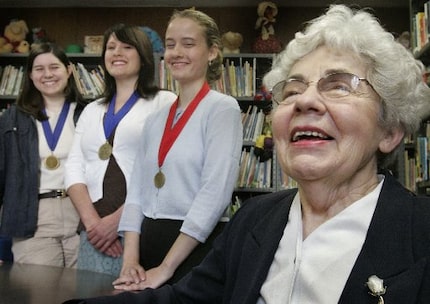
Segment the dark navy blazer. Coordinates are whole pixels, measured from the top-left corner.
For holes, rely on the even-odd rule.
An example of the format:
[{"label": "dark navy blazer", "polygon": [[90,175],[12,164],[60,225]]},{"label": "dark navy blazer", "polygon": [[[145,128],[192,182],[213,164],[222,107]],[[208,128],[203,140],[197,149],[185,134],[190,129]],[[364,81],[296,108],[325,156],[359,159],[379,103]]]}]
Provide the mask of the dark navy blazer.
[{"label": "dark navy blazer", "polygon": [[[266,278],[285,227],[290,209],[296,190],[287,190],[252,198],[243,206],[214,243],[213,249],[202,263],[178,283],[172,286],[167,286],[154,290],[147,290],[137,293],[124,293],[114,296],[87,299],[85,303],[216,303],[255,304],[259,297],[261,288]],[[415,303],[430,304],[430,198],[417,196],[405,189],[391,175],[387,175],[362,249],[343,290],[339,303],[350,304],[378,303],[378,299],[370,294],[365,283],[372,274],[384,279],[386,293],[383,297],[386,304],[410,304]]]}]

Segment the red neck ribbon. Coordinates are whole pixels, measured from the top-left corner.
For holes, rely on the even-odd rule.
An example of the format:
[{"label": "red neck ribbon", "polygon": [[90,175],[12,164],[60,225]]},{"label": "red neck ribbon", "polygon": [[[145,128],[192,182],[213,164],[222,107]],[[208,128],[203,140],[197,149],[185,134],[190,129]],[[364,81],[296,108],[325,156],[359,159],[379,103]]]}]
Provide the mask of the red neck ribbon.
[{"label": "red neck ribbon", "polygon": [[169,114],[165,126],[164,132],[161,141],[159,149],[158,158],[158,164],[160,169],[164,162],[166,156],[168,152],[179,135],[194,111],[197,107],[200,102],[206,95],[210,91],[210,87],[206,81],[200,90],[188,106],[182,115],[174,126],[172,127],[174,118],[179,102],[179,96],[177,99],[172,105],[170,109]]}]

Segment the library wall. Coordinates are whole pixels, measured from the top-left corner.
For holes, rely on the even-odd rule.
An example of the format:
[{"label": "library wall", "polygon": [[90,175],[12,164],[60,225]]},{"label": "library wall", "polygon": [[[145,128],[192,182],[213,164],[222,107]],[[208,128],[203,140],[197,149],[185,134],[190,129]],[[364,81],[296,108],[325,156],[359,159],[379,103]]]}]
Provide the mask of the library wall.
[{"label": "library wall", "polygon": [[[251,93],[239,94],[230,89],[239,82],[234,81],[230,82],[231,79],[248,79],[244,77],[228,77],[221,87],[227,89],[222,91],[237,97],[244,113],[244,128],[245,132],[240,173],[233,201],[239,203],[243,198],[277,190],[283,187],[293,187],[294,182],[281,173],[276,161],[276,154],[271,155],[264,161],[257,161],[254,151],[258,148],[266,152],[264,145],[267,133],[264,128],[267,123],[265,115],[269,107],[263,102],[254,102],[253,96],[259,88],[261,77],[270,68],[273,58],[272,54],[252,54],[252,43],[259,33],[254,28],[257,17],[256,7],[243,7],[215,8],[198,8],[213,17],[218,24],[222,33],[229,31],[240,32],[244,38],[244,43],[241,49],[241,54],[226,56],[225,63],[228,68],[232,62],[234,71],[246,62],[250,63],[257,77],[253,76]],[[78,44],[82,46],[85,35],[101,35],[110,26],[116,23],[126,23],[150,27],[159,33],[163,37],[168,20],[174,8],[57,8],[15,8],[3,9],[0,3],[0,29],[4,27],[12,19],[24,19],[30,28],[41,27],[46,30],[49,39],[65,47],[70,44]],[[301,30],[305,22],[323,13],[325,8],[301,8],[280,7],[275,28],[276,35],[286,44],[297,31]],[[378,8],[373,11],[386,28],[397,35],[410,29],[408,8]],[[100,60],[98,55],[88,56],[80,54],[70,54],[71,61],[75,63],[78,71],[74,74],[79,84],[81,79],[86,83],[85,68],[93,69],[96,61]],[[22,65],[24,57],[4,56],[2,65],[11,64]],[[88,86],[83,85],[82,92],[88,99],[94,99],[100,91],[85,90]],[[3,106],[14,99],[15,94],[10,93],[3,97]],[[160,86],[173,90],[175,89],[165,85],[162,79]],[[80,70],[79,63],[84,63]],[[271,137],[267,136],[270,144]],[[2,94],[0,85],[0,98]]]},{"label": "library wall", "polygon": [[[101,35],[110,26],[119,22],[151,27],[163,37],[168,19],[175,8],[158,7],[154,8],[139,7],[135,8],[128,7],[125,8],[0,8],[0,30],[13,19],[22,19],[26,21],[30,29],[36,27],[41,27],[45,29],[49,38],[64,47],[70,44],[76,44],[83,45],[84,35]],[[216,19],[222,33],[229,31],[239,32],[245,37],[241,52],[251,52],[252,42],[258,33],[254,28],[257,17],[256,7],[206,8],[196,7]],[[305,22],[321,14],[326,8],[280,7],[275,26],[275,32],[282,41],[288,42],[298,30],[300,30]],[[375,8],[374,12],[388,30],[396,34],[409,30],[409,17],[408,8]]]}]

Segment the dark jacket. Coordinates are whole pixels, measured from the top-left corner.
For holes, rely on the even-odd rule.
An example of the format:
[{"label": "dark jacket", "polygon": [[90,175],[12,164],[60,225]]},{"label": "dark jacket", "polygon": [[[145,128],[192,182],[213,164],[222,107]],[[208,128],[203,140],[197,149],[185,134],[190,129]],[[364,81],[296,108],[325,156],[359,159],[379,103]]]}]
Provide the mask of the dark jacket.
[{"label": "dark jacket", "polygon": [[[0,235],[11,237],[32,237],[37,227],[38,207],[39,203],[38,196],[39,192],[40,172],[39,164],[40,162],[37,127],[33,117],[17,109],[14,104],[0,116],[0,205],[3,209],[1,218]],[[74,117],[75,125],[84,106],[79,104],[75,110]]]},{"label": "dark jacket", "polygon": [[[295,190],[288,190],[253,198],[243,206],[214,243],[213,249],[202,263],[176,285],[135,293],[126,292],[119,295],[89,299],[84,303],[142,303],[154,304],[161,303],[214,303],[255,304],[260,294],[260,290],[266,278],[287,221]],[[405,189],[391,176],[387,175],[368,232],[365,242],[343,290],[339,303],[348,304],[378,303],[378,299],[370,295],[365,284],[371,275],[376,275],[384,280],[386,288],[385,303],[396,304],[430,303],[430,198],[420,198]]]}]

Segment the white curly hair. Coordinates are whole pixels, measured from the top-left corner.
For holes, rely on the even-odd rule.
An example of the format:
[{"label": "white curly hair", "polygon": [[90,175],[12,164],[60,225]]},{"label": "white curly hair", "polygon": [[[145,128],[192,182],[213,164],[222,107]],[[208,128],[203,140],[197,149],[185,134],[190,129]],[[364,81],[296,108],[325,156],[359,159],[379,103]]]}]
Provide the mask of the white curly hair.
[{"label": "white curly hair", "polygon": [[410,51],[396,41],[393,35],[385,30],[374,16],[365,9],[353,9],[343,5],[331,5],[325,14],[311,21],[303,32],[296,33],[295,38],[289,42],[284,51],[277,55],[273,63],[272,68],[265,76],[263,81],[266,87],[270,89],[278,82],[286,78],[293,65],[301,58],[314,50],[321,45],[325,45],[331,48],[348,51],[358,55],[368,67],[368,73],[367,78],[381,98],[382,102],[381,125],[387,129],[399,126],[405,131],[405,135],[415,133],[422,118],[430,115],[430,90],[423,80],[425,70],[423,64],[414,58]]}]

